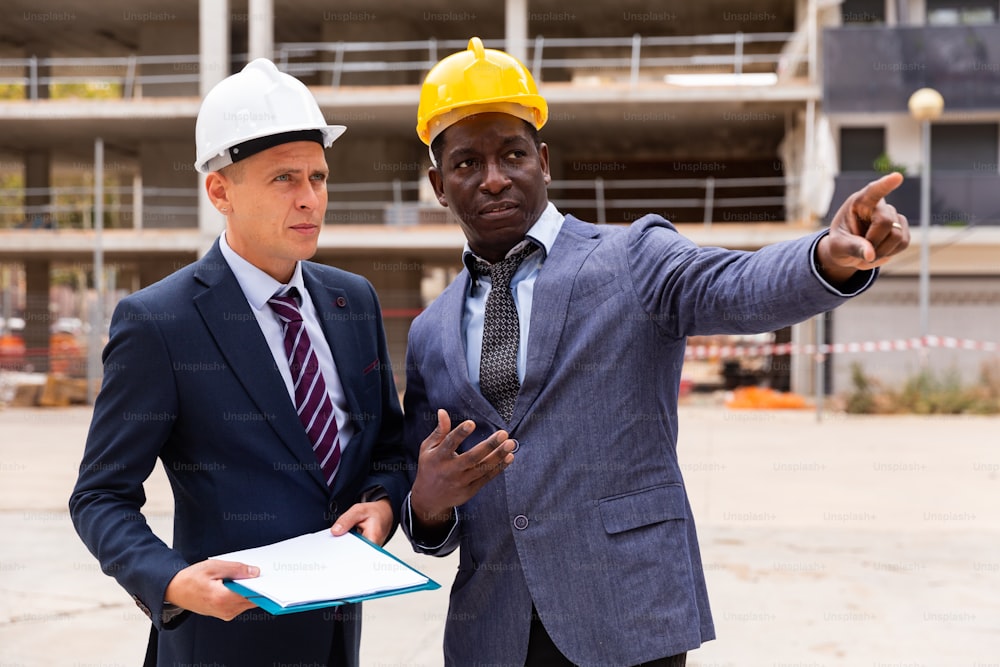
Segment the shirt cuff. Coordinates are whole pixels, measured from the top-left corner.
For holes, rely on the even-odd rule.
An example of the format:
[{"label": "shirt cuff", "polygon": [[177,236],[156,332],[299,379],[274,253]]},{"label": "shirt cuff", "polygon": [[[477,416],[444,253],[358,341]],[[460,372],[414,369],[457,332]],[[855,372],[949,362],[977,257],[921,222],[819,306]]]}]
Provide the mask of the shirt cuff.
[{"label": "shirt cuff", "polygon": [[163,606],[162,617],[162,622],[164,626],[168,625],[177,617],[184,613],[186,610],[178,606],[168,602],[165,602]]},{"label": "shirt cuff", "polygon": [[407,494],[403,507],[403,520],[405,523],[405,527],[415,545],[426,551],[433,552],[443,548],[447,544],[451,541],[453,535],[458,525],[458,517],[456,508],[452,508],[451,526],[444,538],[440,543],[432,545],[423,540],[418,533],[417,526],[413,520],[410,499],[410,494]]},{"label": "shirt cuff", "polygon": [[365,491],[360,496],[358,501],[364,503],[373,502],[383,499],[390,499],[391,501],[390,494],[380,484]]},{"label": "shirt cuff", "polygon": [[823,276],[820,270],[816,251],[819,241],[825,236],[829,234],[829,229],[822,233],[818,234],[810,247],[810,265],[814,275],[824,287],[828,291],[839,296],[853,297],[867,290],[874,283],[879,269],[859,270],[839,288],[830,284]]}]

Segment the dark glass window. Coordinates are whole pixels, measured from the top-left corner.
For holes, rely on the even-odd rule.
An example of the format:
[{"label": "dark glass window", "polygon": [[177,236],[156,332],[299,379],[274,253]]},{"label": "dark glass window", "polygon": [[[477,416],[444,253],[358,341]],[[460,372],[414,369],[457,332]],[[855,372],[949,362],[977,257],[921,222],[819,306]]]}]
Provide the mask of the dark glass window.
[{"label": "dark glass window", "polygon": [[840,129],[840,167],[842,172],[851,171],[875,171],[874,162],[885,152],[885,130],[881,127],[846,127]]},{"label": "dark glass window", "polygon": [[844,25],[853,24],[885,24],[885,0],[844,0],[841,5],[842,11],[842,21]]},{"label": "dark glass window", "polygon": [[998,125],[994,123],[988,124],[936,124],[931,126],[931,157],[932,171],[968,171],[998,173]]}]

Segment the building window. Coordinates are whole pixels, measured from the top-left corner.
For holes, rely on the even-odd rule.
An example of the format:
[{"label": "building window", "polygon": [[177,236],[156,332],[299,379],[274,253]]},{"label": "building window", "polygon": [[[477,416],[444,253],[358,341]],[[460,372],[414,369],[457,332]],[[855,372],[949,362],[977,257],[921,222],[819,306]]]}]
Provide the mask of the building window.
[{"label": "building window", "polygon": [[927,24],[936,26],[959,25],[978,25],[997,23],[998,0],[927,0]]},{"label": "building window", "polygon": [[842,172],[870,172],[875,170],[874,162],[885,152],[885,130],[881,127],[845,127],[840,129],[840,168]]},{"label": "building window", "polygon": [[859,24],[885,24],[886,21],[885,0],[843,0],[841,7],[842,23],[846,25]]},{"label": "building window", "polygon": [[931,162],[933,171],[969,171],[998,173],[998,143],[1000,136],[998,124],[936,124],[931,126]]}]

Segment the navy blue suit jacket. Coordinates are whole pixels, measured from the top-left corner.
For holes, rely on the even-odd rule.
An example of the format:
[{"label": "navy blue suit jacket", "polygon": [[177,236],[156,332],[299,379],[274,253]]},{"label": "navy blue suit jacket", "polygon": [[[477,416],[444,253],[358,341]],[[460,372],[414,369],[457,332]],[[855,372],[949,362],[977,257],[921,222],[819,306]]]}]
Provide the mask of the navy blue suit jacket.
[{"label": "navy blue suit jacket", "polygon": [[[463,450],[502,428],[520,442],[512,465],[457,510],[457,525],[442,545],[429,545],[415,538],[405,516],[403,525],[418,551],[442,556],[460,547],[459,569],[452,588],[445,634],[445,663],[459,667],[475,664],[523,666],[533,604],[556,646],[576,665],[636,665],[686,651],[715,636],[696,533],[677,454],[677,398],[687,335],[772,331],[841,305],[847,296],[824,285],[813,272],[812,249],[819,235],[766,247],[753,253],[695,246],[662,217],[647,216],[626,227],[586,224],[568,215],[535,281],[524,379],[508,425],[469,381],[461,323],[470,277],[466,270],[412,323],[409,339],[405,407],[407,452],[415,465],[420,444],[436,425],[435,410],[446,408],[454,425],[471,418],[478,426],[462,445]],[[867,285],[872,274],[860,275],[861,288]]]},{"label": "navy blue suit jacket", "polygon": [[[186,612],[164,624],[164,590],[178,570],[216,554],[256,546],[326,528],[365,492],[381,486],[397,509],[408,488],[401,447],[402,417],[390,368],[379,306],[372,286],[363,278],[335,268],[303,262],[303,276],[331,348],[357,433],[348,444],[332,488],[326,487],[308,439],[250,306],[216,243],[204,258],[151,286],[122,299],[115,310],[104,355],[104,375],[70,509],[75,528],[107,574],[115,577],[153,621],[150,656],[158,655],[158,664],[196,663],[238,666],[285,663],[356,665],[360,632],[359,606],[274,617],[256,608],[228,622]],[[153,534],[141,512],[145,499],[143,484],[160,458],[175,495],[173,543],[170,547]]]}]

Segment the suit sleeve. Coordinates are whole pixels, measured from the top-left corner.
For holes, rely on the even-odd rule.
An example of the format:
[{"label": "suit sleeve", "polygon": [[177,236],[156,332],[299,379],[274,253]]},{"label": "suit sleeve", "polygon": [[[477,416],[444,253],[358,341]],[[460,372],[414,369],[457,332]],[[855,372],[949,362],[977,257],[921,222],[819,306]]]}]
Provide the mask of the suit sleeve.
[{"label": "suit sleeve", "polygon": [[[423,377],[420,371],[418,326],[416,320],[410,332],[409,343],[407,347],[407,380],[404,402],[405,425],[404,438],[406,457],[406,466],[410,476],[410,484],[415,479],[421,443],[437,425],[436,408],[429,404]],[[438,556],[446,556],[459,546],[458,513],[453,510],[453,521],[445,536],[426,536],[420,534],[412,519],[408,495],[401,512],[401,525],[415,552]]]},{"label": "suit sleeve", "polygon": [[403,417],[393,375],[379,303],[373,287],[367,284],[375,316],[378,352],[382,402],[380,407],[381,417],[378,436],[372,452],[369,475],[362,485],[362,499],[376,499],[386,496],[390,501],[394,514],[394,531],[400,517],[399,511],[410,485],[406,469],[403,447]]},{"label": "suit sleeve", "polygon": [[164,591],[175,574],[190,564],[153,533],[141,511],[146,500],[143,484],[153,470],[161,448],[168,437],[177,415],[178,405],[170,360],[157,321],[172,313],[149,311],[137,298],[126,298],[119,303],[111,322],[109,341],[103,353],[104,371],[103,385],[98,395],[77,482],[69,502],[71,519],[83,542],[100,563],[103,571],[115,578],[160,630],[164,627]]},{"label": "suit sleeve", "polygon": [[671,223],[657,216],[649,216],[630,226],[626,253],[631,284],[649,319],[659,325],[667,335],[678,338],[692,335],[765,333],[776,330],[837,307],[872,284],[877,271],[860,272],[846,293],[835,289],[820,277],[814,263],[814,248],[826,230],[800,239],[772,244],[753,252],[698,246],[678,233]]}]

